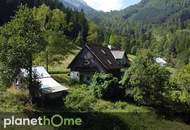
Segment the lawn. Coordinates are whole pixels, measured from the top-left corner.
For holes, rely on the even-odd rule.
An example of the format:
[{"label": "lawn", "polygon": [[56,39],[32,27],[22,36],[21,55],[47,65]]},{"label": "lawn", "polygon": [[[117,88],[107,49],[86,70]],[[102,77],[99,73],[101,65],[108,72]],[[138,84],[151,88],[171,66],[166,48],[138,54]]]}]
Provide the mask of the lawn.
[{"label": "lawn", "polygon": [[[130,130],[190,130],[190,126],[184,123],[176,121],[172,121],[164,119],[164,117],[157,115],[152,108],[149,107],[139,106],[125,102],[115,102],[115,103],[108,101],[97,99],[98,100],[96,104],[95,103],[96,108],[93,109],[95,109],[103,112],[102,114],[103,116],[108,115],[111,117],[113,117],[123,123],[127,126],[129,126]],[[4,111],[10,112],[20,112],[24,110],[27,106],[23,101],[24,99],[20,97],[26,97],[19,93],[20,92],[15,92],[15,90],[7,90],[5,93],[0,95],[0,103],[1,101],[0,111],[6,112]],[[56,130],[55,128],[47,127],[43,126],[45,127],[28,127],[27,130],[36,130],[41,129]],[[70,93],[74,92],[76,88],[81,86],[76,84],[73,86],[68,86],[72,89],[70,89]],[[27,128],[19,128],[19,130],[24,130]],[[16,128],[10,128],[7,130],[12,130]],[[105,120],[100,121],[103,123],[104,121]],[[67,130],[71,130],[69,129],[64,129]],[[103,130],[101,129],[96,129],[99,130]],[[108,116],[105,117],[108,118]],[[97,119],[92,119],[95,120]],[[87,129],[90,130],[92,129]]]}]

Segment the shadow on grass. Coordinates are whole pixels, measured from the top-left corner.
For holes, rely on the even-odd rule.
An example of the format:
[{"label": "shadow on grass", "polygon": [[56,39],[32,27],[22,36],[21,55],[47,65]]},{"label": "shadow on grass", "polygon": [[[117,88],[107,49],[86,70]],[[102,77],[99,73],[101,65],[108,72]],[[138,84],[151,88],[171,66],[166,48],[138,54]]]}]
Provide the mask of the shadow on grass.
[{"label": "shadow on grass", "polygon": [[129,130],[129,129],[128,125],[121,120],[116,116],[115,116],[110,113],[65,113],[64,116],[67,116],[72,115],[72,117],[79,117],[81,118],[83,122],[81,126],[77,127],[75,126],[69,127],[65,127],[65,126],[58,128],[53,129],[56,130]]},{"label": "shadow on grass", "polygon": [[[37,108],[38,112],[25,112],[26,115],[31,118],[38,118],[39,116],[43,117],[44,116],[48,117],[50,120],[53,115],[58,114],[65,118],[73,118],[73,119],[77,118],[81,118],[82,120],[82,125],[80,126],[75,126],[77,125],[71,126],[66,126],[62,125],[61,127],[55,128],[51,126],[48,127],[50,127],[54,130],[129,130],[128,124],[120,119],[118,116],[114,115],[114,113],[93,112],[73,112],[73,110],[65,107],[64,104],[63,100],[58,100],[50,101],[46,100],[44,103],[44,105]],[[58,118],[58,124],[60,120]]]},{"label": "shadow on grass", "polygon": [[[51,127],[54,130],[130,130],[128,124],[120,119],[120,118],[116,116],[111,113],[98,113],[88,112],[84,113],[74,112],[61,112],[41,113],[37,113],[33,112],[35,113],[30,113],[28,116],[31,118],[46,117],[46,119],[50,119],[51,120],[54,115],[59,115],[65,119],[73,119],[73,120],[81,118],[82,122],[80,126],[74,125],[64,125],[64,124],[59,127],[54,127],[51,125],[47,127]],[[60,122],[60,118],[55,118],[54,121],[55,124],[59,124]]]}]

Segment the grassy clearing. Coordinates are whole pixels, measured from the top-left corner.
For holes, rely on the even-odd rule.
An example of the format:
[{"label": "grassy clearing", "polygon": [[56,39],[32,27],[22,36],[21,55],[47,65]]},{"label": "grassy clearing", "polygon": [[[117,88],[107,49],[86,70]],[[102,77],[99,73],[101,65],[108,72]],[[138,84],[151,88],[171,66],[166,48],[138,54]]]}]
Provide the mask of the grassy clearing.
[{"label": "grassy clearing", "polygon": [[[149,107],[142,106],[138,106],[134,104],[132,104],[125,102],[112,102],[99,99],[95,99],[98,101],[90,103],[93,105],[93,111],[103,112],[103,114],[108,114],[111,116],[112,116],[116,117],[128,126],[129,126],[130,130],[190,130],[190,126],[184,123],[177,121],[173,121],[165,119],[164,117],[157,114],[153,108]],[[74,86],[70,86],[70,94],[72,93],[81,87],[85,87],[83,85],[75,84]]]},{"label": "grassy clearing", "polygon": [[[141,106],[137,106],[133,104],[130,104],[126,102],[115,102],[115,103],[98,99],[96,103],[91,103],[94,104],[94,109],[100,112],[103,112],[111,115],[112,116],[116,117],[128,126],[130,127],[130,130],[190,130],[190,126],[180,122],[167,120],[162,117],[157,115],[152,108],[148,107]],[[24,101],[25,93],[20,92],[14,89],[9,89],[2,94],[0,94],[1,98],[0,99],[1,106],[0,104],[0,111],[3,112],[22,112],[25,108],[26,110],[26,104],[24,104]],[[75,84],[71,86],[70,87],[70,93],[74,92],[77,88],[81,87],[84,85]],[[50,127],[44,128],[46,127],[36,127],[32,128],[28,128],[32,130],[36,129],[54,129]],[[23,130],[26,129],[24,127]],[[21,129],[23,129],[22,128],[18,128]]]},{"label": "grassy clearing", "polygon": [[[100,112],[108,113],[119,118],[121,120],[126,124],[129,125],[131,130],[190,130],[190,126],[184,123],[176,121],[173,121],[167,120],[160,116],[155,113],[153,108],[141,106],[137,106],[133,104],[130,104],[126,102],[115,102],[115,103],[108,101],[97,99],[97,102],[95,103],[92,102],[94,110]],[[78,88],[82,87],[84,85],[76,84],[71,85],[67,84],[70,89],[69,92],[71,93],[73,92]]]},{"label": "grassy clearing", "polygon": [[152,112],[148,112],[148,113],[128,113],[119,114],[115,113],[113,114],[119,117],[119,118],[123,120],[123,122],[127,123],[129,125],[130,129],[131,130],[190,130],[190,126],[183,123],[178,122],[176,121],[172,121],[166,120]]},{"label": "grassy clearing", "polygon": [[0,112],[22,112],[26,109],[32,108],[31,107],[31,106],[28,102],[28,93],[24,91],[20,91],[15,89],[15,88],[12,87],[8,89],[3,91],[0,91]]},{"label": "grassy clearing", "polygon": [[60,73],[58,74],[64,73],[69,71],[67,67],[68,67],[68,66],[75,57],[79,52],[79,50],[73,50],[73,53],[65,57],[65,59],[59,63],[55,63],[50,65],[49,68],[49,72],[51,73],[55,73],[53,74]]}]

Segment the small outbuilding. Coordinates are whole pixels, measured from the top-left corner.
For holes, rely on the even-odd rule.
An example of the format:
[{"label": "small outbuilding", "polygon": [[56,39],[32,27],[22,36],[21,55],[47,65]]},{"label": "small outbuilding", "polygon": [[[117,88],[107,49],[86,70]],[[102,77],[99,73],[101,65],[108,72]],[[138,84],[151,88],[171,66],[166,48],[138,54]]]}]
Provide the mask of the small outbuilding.
[{"label": "small outbuilding", "polygon": [[[36,79],[40,84],[39,95],[41,97],[47,97],[49,99],[55,99],[60,98],[66,94],[68,89],[68,88],[63,85],[62,85],[52,78],[49,73],[48,73],[44,67],[40,66],[36,67],[32,67],[33,74],[35,75]],[[21,69],[21,73],[20,74],[16,80],[16,87],[19,88],[23,88],[24,85],[26,87],[25,81],[24,83],[22,79],[25,77],[27,77],[28,73],[25,69]]]}]

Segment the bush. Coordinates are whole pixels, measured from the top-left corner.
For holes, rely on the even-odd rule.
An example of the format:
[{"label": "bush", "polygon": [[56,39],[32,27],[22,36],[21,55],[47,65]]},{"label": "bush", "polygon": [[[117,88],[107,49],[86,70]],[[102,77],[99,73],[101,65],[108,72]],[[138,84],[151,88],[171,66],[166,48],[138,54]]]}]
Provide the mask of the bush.
[{"label": "bush", "polygon": [[180,90],[176,91],[178,90],[172,90],[174,91],[169,91],[169,92],[168,96],[170,100],[177,103],[190,105],[190,95],[188,91],[186,90],[182,90],[178,91]]},{"label": "bush", "polygon": [[176,112],[187,112],[189,111],[190,103],[190,65],[187,65],[179,71],[180,72],[171,76],[169,84],[169,88],[167,92],[166,92],[164,96],[165,96],[166,101],[164,105],[167,107],[170,107],[170,109]]},{"label": "bush", "polygon": [[78,88],[74,88],[72,92],[73,93],[71,93],[67,96],[65,100],[65,104],[66,108],[71,109],[74,111],[92,111],[93,109],[93,103],[96,103],[96,99],[92,96],[88,89],[84,87],[80,87]]},{"label": "bush", "polygon": [[118,83],[118,79],[109,74],[97,73],[93,76],[92,81],[90,85],[90,90],[93,95],[98,98],[109,99],[114,99],[121,98],[123,90],[119,85]]},{"label": "bush", "polygon": [[174,82],[177,84],[178,88],[182,88],[186,89],[190,91],[190,64],[188,64],[188,65],[181,69],[181,71],[175,76],[174,77]]},{"label": "bush", "polygon": [[[185,99],[183,98],[187,98],[188,99],[190,95],[190,64],[181,69],[181,71],[179,73],[175,74],[172,76],[171,75],[170,82],[170,87],[171,93],[170,91],[171,96],[171,100],[173,96],[177,98],[178,97],[180,101],[180,102],[185,103],[184,101]],[[173,95],[178,95],[177,97]]]}]

